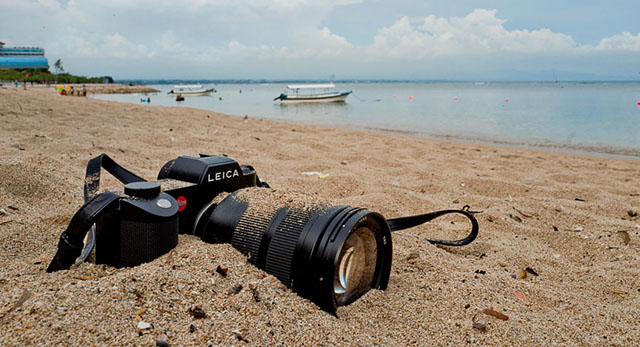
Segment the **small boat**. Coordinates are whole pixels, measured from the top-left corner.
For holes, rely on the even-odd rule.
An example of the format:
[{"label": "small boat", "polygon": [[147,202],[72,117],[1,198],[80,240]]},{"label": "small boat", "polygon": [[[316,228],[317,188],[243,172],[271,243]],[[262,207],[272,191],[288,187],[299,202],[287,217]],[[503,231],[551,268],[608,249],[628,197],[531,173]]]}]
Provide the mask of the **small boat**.
[{"label": "small boat", "polygon": [[191,96],[200,95],[209,95],[216,90],[213,88],[207,89],[202,85],[198,84],[196,85],[175,85],[171,91],[167,94],[179,95],[178,94]]},{"label": "small boat", "polygon": [[273,101],[280,100],[281,104],[298,103],[314,103],[337,102],[345,102],[347,97],[352,93],[352,91],[344,92],[337,91],[335,88],[335,84],[331,83],[327,84],[310,84],[290,85],[286,86],[289,91],[287,93],[283,93],[274,99]]}]

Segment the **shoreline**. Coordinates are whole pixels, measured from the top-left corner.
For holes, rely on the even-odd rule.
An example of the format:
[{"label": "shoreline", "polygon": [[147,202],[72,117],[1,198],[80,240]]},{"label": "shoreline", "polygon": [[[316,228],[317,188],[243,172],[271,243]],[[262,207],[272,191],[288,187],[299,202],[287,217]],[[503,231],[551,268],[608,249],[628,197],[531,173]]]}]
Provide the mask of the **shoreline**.
[{"label": "shoreline", "polygon": [[472,144],[480,144],[515,149],[526,149],[547,151],[556,153],[582,155],[597,158],[610,158],[636,161],[640,160],[640,151],[630,148],[621,148],[608,146],[604,145],[600,146],[586,145],[571,145],[551,142],[545,143],[533,143],[498,140],[490,140],[482,138],[467,137],[461,136],[439,135],[410,131],[379,128],[362,128],[368,129],[373,132],[383,133],[414,138],[425,138],[435,140],[440,140],[458,142]]},{"label": "shoreline", "polygon": [[[340,129],[355,130],[363,131],[373,133],[385,133],[395,135],[407,136],[413,138],[424,138],[436,140],[443,140],[473,144],[476,143],[511,148],[526,148],[570,154],[577,154],[597,157],[614,158],[630,160],[640,160],[640,148],[628,147],[617,145],[612,145],[597,143],[568,143],[561,141],[556,141],[549,139],[533,139],[525,140],[502,138],[500,136],[494,137],[455,135],[432,133],[421,131],[397,129],[381,127],[373,127],[365,125],[360,126],[352,124],[332,124],[328,125],[321,122],[310,120],[294,120],[277,116],[273,117],[255,116],[251,118],[269,120],[273,120],[296,124],[303,124],[335,127]],[[199,105],[179,106],[182,107],[191,107],[207,111],[219,112],[212,108],[199,107]],[[124,100],[108,100],[111,101],[133,104],[140,104],[136,102]],[[242,117],[245,114],[230,112],[226,112],[226,114]]]},{"label": "shoreline", "polygon": [[[325,345],[397,345],[433,341],[445,345],[594,345],[601,344],[632,345],[639,339],[640,291],[640,162],[636,161],[393,135],[227,115],[201,109],[111,102],[89,98],[61,96],[49,89],[0,90],[0,246],[5,250],[0,257],[0,314],[4,327],[0,342],[7,345],[153,345],[158,337],[173,345]],[[393,218],[470,205],[481,227],[477,241],[460,248],[429,245],[428,238],[453,238],[469,228],[464,219],[447,218],[392,234],[393,258],[388,289],[371,291],[333,316],[292,292],[274,277],[259,270],[228,244],[207,244],[193,236],[181,235],[176,249],[151,262],[131,268],[117,268],[89,263],[51,274],[45,272],[61,235],[83,200],[82,188],[87,160],[105,152],[124,167],[152,181],[164,163],[180,155],[225,154],[242,164],[253,165],[260,178],[284,194],[304,194],[338,205],[360,206]],[[122,186],[105,172],[100,185],[107,190]],[[188,312],[199,305],[206,317],[197,319]],[[482,313],[490,309],[507,316],[507,321]],[[218,266],[229,269],[225,277],[216,272]],[[323,172],[323,178],[303,174],[312,171]]]},{"label": "shoreline", "polygon": [[[77,88],[86,87],[88,92],[94,94],[137,94],[156,93],[160,92],[159,90],[145,86],[145,85],[134,84],[102,83],[58,83],[58,85],[71,86]],[[27,84],[27,89],[38,88],[50,89],[55,90],[57,84],[53,83],[47,84]],[[24,90],[22,83],[17,87],[10,83],[6,87],[0,88],[7,90],[16,90],[20,89]]]}]

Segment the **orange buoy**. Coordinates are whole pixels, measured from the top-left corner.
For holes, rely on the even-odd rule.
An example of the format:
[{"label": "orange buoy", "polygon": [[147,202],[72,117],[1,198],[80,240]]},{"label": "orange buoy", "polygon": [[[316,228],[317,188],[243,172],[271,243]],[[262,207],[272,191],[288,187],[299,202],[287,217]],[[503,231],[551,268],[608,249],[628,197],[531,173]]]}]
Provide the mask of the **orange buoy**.
[{"label": "orange buoy", "polygon": [[409,96],[409,100],[413,100],[413,96]]},{"label": "orange buoy", "polygon": [[506,98],[505,101],[507,103],[511,100],[508,98]]},{"label": "orange buoy", "polygon": [[453,99],[454,101],[458,101],[458,97],[456,95]]}]

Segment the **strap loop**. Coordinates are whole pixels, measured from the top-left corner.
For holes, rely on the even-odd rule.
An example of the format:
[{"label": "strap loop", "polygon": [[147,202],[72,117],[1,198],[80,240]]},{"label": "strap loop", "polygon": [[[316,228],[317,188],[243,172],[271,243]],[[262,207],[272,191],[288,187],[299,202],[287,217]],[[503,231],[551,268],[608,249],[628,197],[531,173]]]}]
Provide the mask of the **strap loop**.
[{"label": "strap loop", "polygon": [[111,192],[105,192],[92,198],[77,211],[72,218],[67,228],[62,234],[58,243],[58,249],[46,272],[52,272],[69,268],[81,254],[84,244],[84,239],[90,227],[103,215],[110,210],[116,207],[120,196]]},{"label": "strap loop", "polygon": [[474,241],[477,236],[479,227],[478,223],[474,216],[466,209],[460,210],[444,210],[418,215],[404,217],[391,219],[387,221],[392,232],[407,229],[424,223],[444,215],[452,213],[456,213],[461,214],[468,218],[471,222],[472,228],[469,234],[465,238],[458,240],[442,240],[436,239],[432,240],[428,240],[430,243],[435,244],[451,246],[461,246],[466,245]]}]

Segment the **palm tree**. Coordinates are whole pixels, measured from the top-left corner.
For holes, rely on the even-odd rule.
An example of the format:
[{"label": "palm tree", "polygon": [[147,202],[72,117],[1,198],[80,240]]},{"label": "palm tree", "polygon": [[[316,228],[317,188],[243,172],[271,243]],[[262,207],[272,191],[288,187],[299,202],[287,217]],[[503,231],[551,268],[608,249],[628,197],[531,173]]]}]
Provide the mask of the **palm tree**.
[{"label": "palm tree", "polygon": [[58,59],[54,64],[54,68],[55,68],[57,73],[60,74],[58,73],[64,72],[64,70],[61,59]]}]

